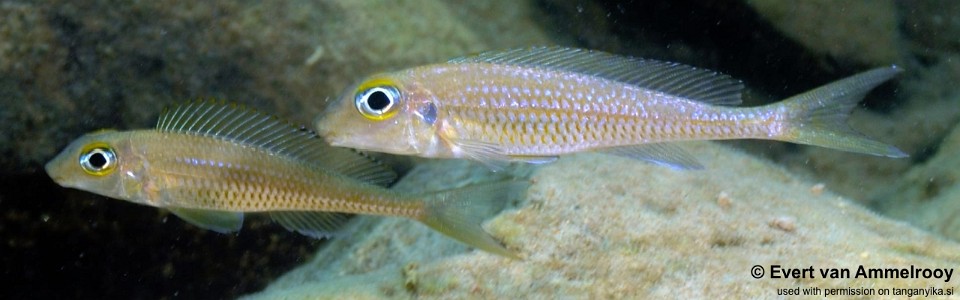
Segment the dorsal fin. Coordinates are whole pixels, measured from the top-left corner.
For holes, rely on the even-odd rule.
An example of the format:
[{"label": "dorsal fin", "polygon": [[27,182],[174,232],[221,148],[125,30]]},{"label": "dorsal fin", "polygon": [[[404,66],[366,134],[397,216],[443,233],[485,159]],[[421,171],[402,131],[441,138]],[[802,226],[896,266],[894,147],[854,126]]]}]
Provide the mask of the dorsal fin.
[{"label": "dorsal fin", "polygon": [[481,53],[477,55],[451,59],[449,63],[485,63],[502,64],[544,68],[567,71],[600,77],[658,91],[696,101],[719,105],[740,105],[743,83],[726,75],[677,63],[620,56],[604,52],[573,48],[557,47],[533,47]]},{"label": "dorsal fin", "polygon": [[388,185],[396,178],[396,174],[388,167],[364,153],[351,149],[330,146],[311,131],[303,127],[298,127],[276,117],[239,105],[213,100],[197,100],[173,107],[164,111],[159,118],[156,129],[163,132],[172,132],[198,135],[225,140],[302,160],[350,177],[384,186]]}]

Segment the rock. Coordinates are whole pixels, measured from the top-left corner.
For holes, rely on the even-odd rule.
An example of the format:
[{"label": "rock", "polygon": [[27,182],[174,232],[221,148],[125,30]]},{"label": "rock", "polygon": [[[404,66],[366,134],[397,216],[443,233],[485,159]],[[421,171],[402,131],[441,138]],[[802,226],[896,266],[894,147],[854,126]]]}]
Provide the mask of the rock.
[{"label": "rock", "polygon": [[[677,171],[612,156],[589,154],[569,156],[531,172],[532,185],[519,205],[488,221],[486,229],[524,257],[517,261],[469,249],[412,221],[396,219],[375,220],[363,225],[363,233],[335,241],[331,248],[321,250],[313,261],[281,278],[264,291],[246,299],[379,298],[642,298],[775,298],[778,289],[792,286],[831,288],[860,287],[950,287],[940,279],[826,279],[816,273],[814,278],[786,281],[769,277],[773,264],[788,268],[816,268],[899,267],[949,268],[960,261],[960,246],[900,223],[879,216],[846,199],[762,161],[733,150],[707,143],[690,143],[689,148],[708,168],[702,171]],[[460,161],[423,164],[399,183],[397,188],[415,192],[426,184],[454,185],[466,178],[447,180],[434,174],[463,174],[467,168]],[[750,274],[753,265],[761,265],[765,278],[755,279]]]},{"label": "rock", "polygon": [[960,184],[960,157],[956,154],[960,152],[960,126],[956,126],[941,143],[934,156],[922,164],[916,166],[901,176],[899,181],[882,190],[883,194],[871,204],[880,212],[891,217],[904,220],[916,226],[944,236],[951,239],[960,241],[960,200]]},{"label": "rock", "polygon": [[885,65],[901,61],[903,56],[899,51],[903,42],[899,32],[896,6],[893,0],[881,0],[877,1],[863,0],[836,2],[828,0],[785,1],[767,0],[750,0],[746,2],[788,36],[816,52],[823,53],[839,59],[847,59],[864,65]]}]

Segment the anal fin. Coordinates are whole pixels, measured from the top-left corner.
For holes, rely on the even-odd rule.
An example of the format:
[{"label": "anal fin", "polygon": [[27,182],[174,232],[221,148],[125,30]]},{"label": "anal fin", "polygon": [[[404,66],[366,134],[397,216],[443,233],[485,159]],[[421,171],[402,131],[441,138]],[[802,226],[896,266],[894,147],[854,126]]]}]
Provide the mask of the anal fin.
[{"label": "anal fin", "polygon": [[328,238],[334,236],[341,226],[348,221],[350,214],[325,212],[303,211],[279,211],[270,213],[270,217],[285,228],[313,238]]},{"label": "anal fin", "polygon": [[511,159],[513,161],[517,161],[526,163],[531,164],[544,164],[551,163],[555,162],[558,158],[558,156],[512,156]]},{"label": "anal fin", "polygon": [[606,148],[597,151],[633,159],[641,160],[679,170],[699,170],[704,168],[695,157],[677,145],[662,143],[655,143],[651,144],[644,144]]}]

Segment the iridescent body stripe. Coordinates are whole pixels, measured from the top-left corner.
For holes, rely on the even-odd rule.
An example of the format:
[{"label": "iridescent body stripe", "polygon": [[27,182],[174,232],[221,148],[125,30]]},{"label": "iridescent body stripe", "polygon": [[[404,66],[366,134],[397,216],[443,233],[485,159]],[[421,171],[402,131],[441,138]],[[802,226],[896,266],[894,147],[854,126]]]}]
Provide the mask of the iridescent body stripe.
[{"label": "iridescent body stripe", "polygon": [[429,90],[442,103],[438,105],[438,120],[446,120],[460,139],[475,140],[501,145],[508,155],[555,155],[592,149],[640,144],[689,140],[763,138],[781,134],[780,112],[761,108],[737,108],[712,105],[593,76],[547,69],[482,63],[434,65],[409,70],[409,76],[417,82],[429,83]]}]

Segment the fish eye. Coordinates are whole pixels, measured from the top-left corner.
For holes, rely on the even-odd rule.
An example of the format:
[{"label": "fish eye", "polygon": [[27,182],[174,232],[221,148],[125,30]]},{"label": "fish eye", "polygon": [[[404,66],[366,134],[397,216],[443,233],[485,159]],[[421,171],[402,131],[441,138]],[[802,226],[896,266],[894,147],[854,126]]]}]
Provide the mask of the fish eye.
[{"label": "fish eye", "polygon": [[396,112],[400,98],[399,92],[395,87],[389,86],[376,86],[360,91],[356,96],[355,103],[358,110],[361,114],[368,119],[378,121],[387,119],[393,116]]},{"label": "fish eye", "polygon": [[96,146],[81,152],[79,159],[79,163],[83,170],[89,174],[99,176],[106,175],[115,168],[117,161],[115,153],[111,148],[104,146]]}]

